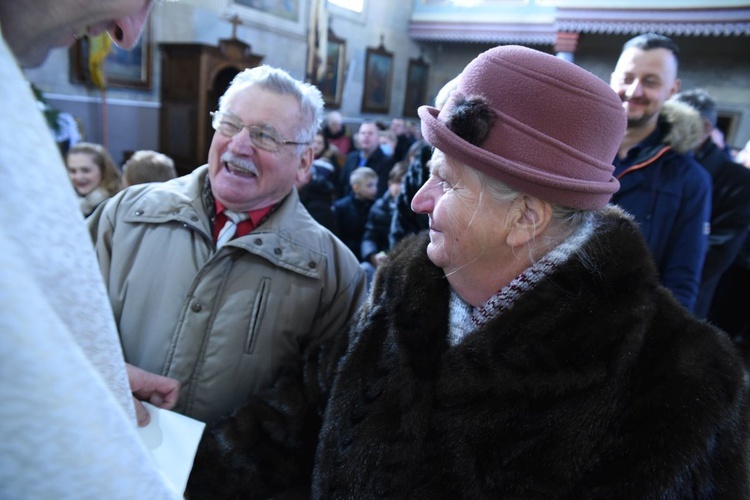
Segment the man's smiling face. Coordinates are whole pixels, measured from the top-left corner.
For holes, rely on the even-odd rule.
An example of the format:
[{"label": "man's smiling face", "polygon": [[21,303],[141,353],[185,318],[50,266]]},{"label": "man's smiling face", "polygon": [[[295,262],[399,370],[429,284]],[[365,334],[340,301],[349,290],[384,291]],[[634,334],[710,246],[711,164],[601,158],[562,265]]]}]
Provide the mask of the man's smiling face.
[{"label": "man's smiling face", "polygon": [[275,204],[288,194],[298,178],[304,176],[312,161],[311,147],[303,148],[303,153],[298,153],[298,145],[282,145],[277,152],[266,151],[253,145],[247,126],[261,126],[283,141],[296,141],[296,127],[301,121],[299,102],[292,96],[277,94],[264,89],[256,84],[250,84],[235,93],[227,104],[225,111],[240,120],[245,125],[234,137],[228,137],[218,131],[214,134],[209,153],[209,175],[214,196],[227,208],[234,211],[248,211],[262,208]]}]

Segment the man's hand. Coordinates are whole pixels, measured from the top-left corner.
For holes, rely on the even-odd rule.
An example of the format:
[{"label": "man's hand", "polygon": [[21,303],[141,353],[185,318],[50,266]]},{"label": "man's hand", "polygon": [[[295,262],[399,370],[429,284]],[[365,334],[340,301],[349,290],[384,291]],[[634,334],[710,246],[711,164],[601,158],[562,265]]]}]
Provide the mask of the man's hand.
[{"label": "man's hand", "polygon": [[134,366],[126,363],[126,368],[131,390],[134,396],[134,401],[138,423],[140,427],[146,426],[150,421],[150,417],[148,411],[140,401],[146,401],[160,408],[169,409],[173,408],[177,402],[179,394],[179,382],[173,379],[148,372]]}]

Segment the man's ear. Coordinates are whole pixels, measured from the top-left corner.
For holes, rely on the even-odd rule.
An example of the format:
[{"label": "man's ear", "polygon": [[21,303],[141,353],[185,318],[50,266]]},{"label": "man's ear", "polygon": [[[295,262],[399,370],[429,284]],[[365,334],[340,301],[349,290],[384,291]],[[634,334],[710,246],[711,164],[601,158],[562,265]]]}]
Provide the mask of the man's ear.
[{"label": "man's ear", "polygon": [[299,166],[295,177],[297,184],[304,183],[314,160],[314,153],[312,147],[308,147],[300,156],[299,161]]},{"label": "man's ear", "polygon": [[508,215],[509,230],[506,238],[506,242],[510,247],[515,248],[524,245],[538,237],[548,226],[552,217],[552,206],[548,203],[534,197],[526,195],[522,195],[514,201]]},{"label": "man's ear", "polygon": [[671,89],[670,96],[670,97],[676,94],[680,91],[681,87],[681,80],[678,78],[676,78],[674,84]]}]

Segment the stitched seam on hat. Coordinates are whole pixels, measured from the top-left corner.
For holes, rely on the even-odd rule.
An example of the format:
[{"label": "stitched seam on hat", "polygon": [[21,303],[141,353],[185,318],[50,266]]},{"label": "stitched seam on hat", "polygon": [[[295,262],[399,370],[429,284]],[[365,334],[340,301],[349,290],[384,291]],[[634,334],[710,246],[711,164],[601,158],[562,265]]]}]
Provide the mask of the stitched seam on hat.
[{"label": "stitched seam on hat", "polygon": [[[480,163],[467,163],[473,167],[490,175],[493,175],[483,167],[495,163],[502,163],[506,169],[505,173],[524,181],[529,182],[537,181],[541,177],[558,187],[563,187],[572,191],[589,193],[593,189],[597,190],[597,194],[612,194],[611,177],[605,181],[591,181],[569,178],[543,171],[533,170],[526,165],[510,161],[503,157],[487,151],[471,144],[452,133],[443,122],[431,115],[426,121],[432,120],[433,129],[428,127],[428,133],[424,135],[430,144],[450,155],[459,158],[465,155],[475,162]],[[464,147],[460,157],[450,140],[450,136],[461,142]]]},{"label": "stitched seam on hat", "polygon": [[[561,80],[557,77],[553,75],[549,75],[542,73],[537,70],[533,71],[525,67],[504,59],[499,60],[489,59],[492,63],[509,67],[525,76],[535,79],[540,79],[541,75],[547,82],[558,88],[562,86],[570,93],[593,98],[600,102],[609,106],[613,109],[621,109],[621,103],[617,103],[609,99],[594,92],[587,91],[584,88],[569,84]],[[607,88],[611,89],[604,81],[587,71],[583,70],[596,79],[602,84],[602,89]],[[580,81],[582,78],[576,78]]]},{"label": "stitched seam on hat", "polygon": [[576,157],[588,164],[606,172],[608,168],[601,165],[609,165],[594,159],[571,146],[568,145],[555,138],[537,130],[507,114],[494,108],[494,111],[510,125],[518,129],[541,142],[545,142],[550,144],[559,149],[563,149],[568,155]]}]

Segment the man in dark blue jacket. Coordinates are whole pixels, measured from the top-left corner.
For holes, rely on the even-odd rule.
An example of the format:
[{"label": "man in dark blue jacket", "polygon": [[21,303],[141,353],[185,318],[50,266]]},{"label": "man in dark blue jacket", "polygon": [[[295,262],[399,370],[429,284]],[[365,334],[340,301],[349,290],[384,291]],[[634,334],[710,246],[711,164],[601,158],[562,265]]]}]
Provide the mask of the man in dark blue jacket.
[{"label": "man in dark blue jacket", "polygon": [[700,113],[703,123],[702,141],[695,151],[695,158],[711,176],[713,184],[711,222],[711,233],[709,237],[709,246],[703,268],[698,298],[695,308],[695,315],[701,318],[707,318],[717,284],[722,275],[737,258],[750,226],[750,170],[734,162],[727,153],[711,139],[711,133],[716,126],[718,113],[716,103],[704,89],[694,89],[676,94],[674,99],[689,105]]},{"label": "man in dark blue jacket", "polygon": [[394,163],[391,158],[384,153],[379,146],[379,134],[377,126],[374,121],[366,120],[361,123],[357,136],[357,145],[358,149],[349,153],[339,175],[337,190],[338,197],[345,197],[351,193],[350,176],[357,167],[366,166],[374,170],[378,175],[377,196],[383,195],[387,189],[388,174]]},{"label": "man in dark blue jacket", "polygon": [[672,40],[663,36],[650,33],[632,38],[624,45],[611,79],[611,86],[621,98],[628,118],[628,125],[614,163],[616,176],[621,187],[611,200],[633,215],[638,223],[658,268],[661,281],[685,307],[692,311],[696,302],[710,228],[711,192],[711,177],[692,157],[690,152],[699,141],[702,127],[696,111],[683,104],[675,103],[665,106],[665,102],[680,89],[680,82],[677,75],[679,49]]}]

